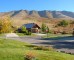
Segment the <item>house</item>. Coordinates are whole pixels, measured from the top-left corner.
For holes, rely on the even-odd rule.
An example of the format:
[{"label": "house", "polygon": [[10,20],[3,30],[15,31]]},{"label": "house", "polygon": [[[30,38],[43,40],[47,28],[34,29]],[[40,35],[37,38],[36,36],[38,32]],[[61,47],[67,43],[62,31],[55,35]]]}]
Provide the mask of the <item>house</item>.
[{"label": "house", "polygon": [[39,33],[40,32],[40,28],[37,24],[33,23],[29,23],[22,25],[25,26],[28,31],[34,33]]}]

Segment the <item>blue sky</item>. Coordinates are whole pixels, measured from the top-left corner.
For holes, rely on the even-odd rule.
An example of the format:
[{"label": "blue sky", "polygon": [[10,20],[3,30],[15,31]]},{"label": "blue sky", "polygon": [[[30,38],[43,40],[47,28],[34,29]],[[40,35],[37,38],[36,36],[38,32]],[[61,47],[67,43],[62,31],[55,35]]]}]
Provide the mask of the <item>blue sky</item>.
[{"label": "blue sky", "polygon": [[74,13],[74,0],[0,0],[0,12],[10,11],[15,10],[22,10],[20,9],[27,10],[55,10],[60,11],[58,10],[63,11],[61,10],[69,11],[73,11]]}]

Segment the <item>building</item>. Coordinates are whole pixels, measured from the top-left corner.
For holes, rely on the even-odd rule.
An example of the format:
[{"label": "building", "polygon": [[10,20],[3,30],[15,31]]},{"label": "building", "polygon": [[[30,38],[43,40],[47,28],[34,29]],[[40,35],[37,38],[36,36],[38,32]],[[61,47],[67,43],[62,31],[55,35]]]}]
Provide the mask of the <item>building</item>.
[{"label": "building", "polygon": [[40,28],[37,24],[33,23],[29,23],[22,25],[25,26],[28,31],[34,33],[39,33],[40,32]]}]

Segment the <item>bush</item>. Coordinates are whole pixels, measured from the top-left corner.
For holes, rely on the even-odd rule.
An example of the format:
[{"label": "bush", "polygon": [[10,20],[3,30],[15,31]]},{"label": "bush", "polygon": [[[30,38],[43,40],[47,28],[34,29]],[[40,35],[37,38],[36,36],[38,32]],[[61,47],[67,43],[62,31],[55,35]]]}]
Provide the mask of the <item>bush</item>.
[{"label": "bush", "polygon": [[28,31],[27,30],[26,35],[31,35],[32,33]]},{"label": "bush", "polygon": [[63,26],[64,27],[68,25],[69,24],[66,20],[62,20],[58,25],[59,26]]},{"label": "bush", "polygon": [[29,52],[25,55],[25,59],[23,60],[38,60],[36,57],[35,53],[31,52]]},{"label": "bush", "polygon": [[28,32],[25,26],[22,26],[21,29],[22,34],[23,33],[27,33]]},{"label": "bush", "polygon": [[21,26],[23,27],[19,30],[20,33],[24,33],[24,35],[31,35],[31,32],[28,31],[25,26]]}]

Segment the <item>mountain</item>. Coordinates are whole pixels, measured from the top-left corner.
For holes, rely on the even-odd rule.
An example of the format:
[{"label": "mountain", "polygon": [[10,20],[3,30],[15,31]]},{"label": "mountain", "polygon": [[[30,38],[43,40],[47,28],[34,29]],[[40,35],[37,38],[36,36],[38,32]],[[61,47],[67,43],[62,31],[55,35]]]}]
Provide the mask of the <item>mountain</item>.
[{"label": "mountain", "polygon": [[51,19],[55,18],[59,18],[72,19],[74,18],[74,12],[66,11],[48,11],[50,10],[39,11],[31,10],[33,11],[24,10],[20,10],[18,11],[14,11],[6,12],[2,12],[0,13],[0,17],[5,16],[9,16],[13,19],[19,19],[32,18],[37,18],[35,19],[40,18],[49,18],[47,19],[51,18]]}]

